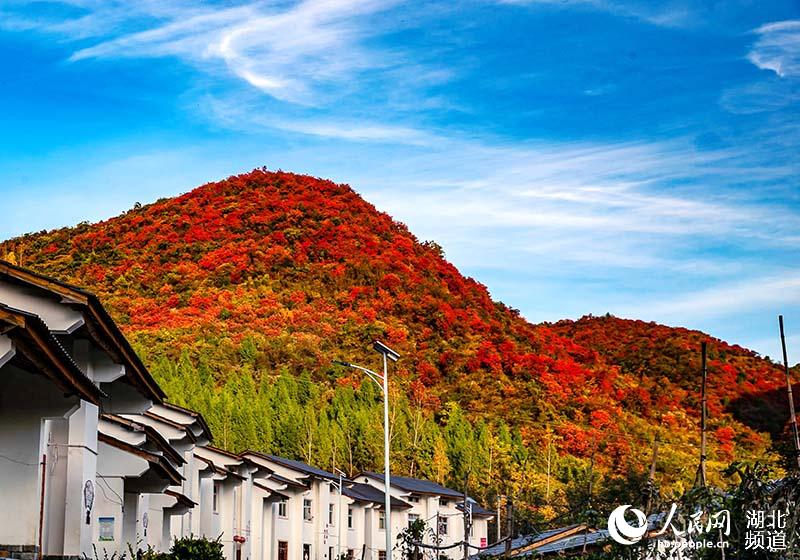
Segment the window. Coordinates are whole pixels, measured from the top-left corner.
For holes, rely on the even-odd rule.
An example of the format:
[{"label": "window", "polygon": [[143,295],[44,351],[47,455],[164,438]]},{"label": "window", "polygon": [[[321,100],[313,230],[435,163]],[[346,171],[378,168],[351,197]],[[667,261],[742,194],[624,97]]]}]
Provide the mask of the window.
[{"label": "window", "polygon": [[215,514],[219,512],[219,502],[220,486],[220,482],[214,480],[212,487],[212,510]]},{"label": "window", "polygon": [[285,500],[281,500],[278,504],[278,516],[282,518],[287,518],[287,501]]},{"label": "window", "polygon": [[352,507],[348,507],[348,514],[347,523],[348,529],[353,529],[353,517],[354,513]]},{"label": "window", "polygon": [[440,506],[443,507],[448,507],[449,505],[449,501],[447,500],[440,500]]},{"label": "window", "polygon": [[330,525],[334,525],[334,512],[335,508],[334,504],[330,503],[329,505],[328,512],[328,524]]},{"label": "window", "polygon": [[408,514],[408,527],[411,528],[414,523],[419,520],[419,515],[417,514]]},{"label": "window", "polygon": [[382,550],[381,549],[378,553],[378,560],[386,560],[386,552]]},{"label": "window", "polygon": [[[333,547],[329,547],[328,550],[328,560],[334,560],[334,551]],[[338,560],[337,558],[336,560]]]},{"label": "window", "polygon": [[312,501],[309,499],[303,499],[303,519],[306,521],[312,521]]},{"label": "window", "polygon": [[354,560],[354,549],[348,549],[347,552],[347,560]]},{"label": "window", "polygon": [[309,544],[303,544],[303,556],[302,560],[311,560],[311,545]]},{"label": "window", "polygon": [[288,541],[278,541],[278,560],[288,560]]},{"label": "window", "polygon": [[378,515],[378,526],[379,530],[385,530],[386,522],[385,511],[381,510]]},{"label": "window", "polygon": [[448,533],[448,518],[439,516],[438,521],[438,534],[441,535],[447,535]]},{"label": "window", "polygon": [[420,497],[417,495],[411,494],[408,499],[409,502],[412,503],[419,503],[420,501]]}]

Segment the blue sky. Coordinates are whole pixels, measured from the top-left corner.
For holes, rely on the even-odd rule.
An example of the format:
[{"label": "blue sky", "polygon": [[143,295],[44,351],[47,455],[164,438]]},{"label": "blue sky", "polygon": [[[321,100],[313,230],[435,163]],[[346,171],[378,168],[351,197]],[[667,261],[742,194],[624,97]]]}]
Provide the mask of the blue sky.
[{"label": "blue sky", "polygon": [[777,314],[784,313],[791,336],[790,360],[800,361],[800,120],[800,9],[796,2],[543,0],[412,2],[361,0],[219,2],[79,0],[47,1],[4,0],[0,5],[0,191],[5,205],[0,237],[110,217],[134,205],[186,191],[196,185],[260,166],[312,174],[348,183],[374,204],[408,225],[420,238],[438,240],[453,263],[488,286],[493,295],[537,321],[606,313],[692,327],[778,357]]}]

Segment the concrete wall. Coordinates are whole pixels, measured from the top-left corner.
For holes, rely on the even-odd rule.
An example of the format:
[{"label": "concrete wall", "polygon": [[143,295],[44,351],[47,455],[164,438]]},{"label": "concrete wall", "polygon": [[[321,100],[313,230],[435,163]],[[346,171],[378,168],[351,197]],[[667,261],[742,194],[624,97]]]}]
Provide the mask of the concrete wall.
[{"label": "concrete wall", "polygon": [[[105,551],[110,558],[115,552],[119,554],[127,550],[123,538],[124,480],[120,477],[98,477],[96,498],[95,513],[98,520],[93,538],[95,544],[102,557]],[[104,540],[100,540],[101,523],[98,521],[102,518],[109,520],[108,525],[112,526],[111,540],[105,540],[109,536],[104,536]]]},{"label": "concrete wall", "polygon": [[63,418],[78,402],[76,398],[65,398],[60,390],[44,376],[29,373],[7,364],[0,369],[0,456],[0,493],[5,504],[13,504],[14,514],[5,517],[0,526],[0,545],[38,545],[41,486],[42,458],[48,451],[44,438],[44,419],[49,418]]}]

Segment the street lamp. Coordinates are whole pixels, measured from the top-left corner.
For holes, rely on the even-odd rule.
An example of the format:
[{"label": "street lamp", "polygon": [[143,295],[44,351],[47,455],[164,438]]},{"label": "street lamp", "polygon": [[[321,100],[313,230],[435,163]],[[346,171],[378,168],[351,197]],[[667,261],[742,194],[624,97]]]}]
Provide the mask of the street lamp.
[{"label": "street lamp", "polygon": [[334,469],[338,475],[338,509],[337,532],[337,551],[336,560],[341,560],[341,555],[342,527],[342,506],[343,484],[343,478],[347,476],[341,469],[334,467]]},{"label": "street lamp", "polygon": [[333,361],[334,364],[362,371],[377,385],[381,388],[384,399],[384,454],[385,514],[386,559],[391,560],[392,552],[390,485],[390,453],[389,430],[388,364],[389,360],[396,362],[399,358],[399,354],[379,341],[373,341],[373,349],[382,355],[383,369],[383,375],[358,365],[342,361]]}]

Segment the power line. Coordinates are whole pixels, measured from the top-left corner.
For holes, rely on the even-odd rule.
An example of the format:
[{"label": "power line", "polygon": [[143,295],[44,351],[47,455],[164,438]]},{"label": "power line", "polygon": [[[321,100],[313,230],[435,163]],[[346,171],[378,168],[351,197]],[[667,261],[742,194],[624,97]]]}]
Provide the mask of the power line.
[{"label": "power line", "polygon": [[124,501],[122,497],[114,490],[106,480],[104,476],[98,473],[97,475],[98,479],[102,480],[110,492],[111,491],[120,501],[116,502],[109,498],[102,486],[98,485],[103,493],[107,501],[123,507],[124,509]]},{"label": "power line", "polygon": [[30,463],[18,460],[8,456],[0,454],[0,458],[4,459],[8,461],[19,465],[33,467],[39,467],[42,463],[41,461],[34,463]]}]

